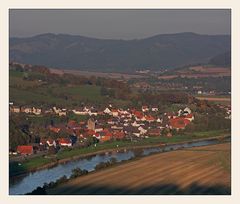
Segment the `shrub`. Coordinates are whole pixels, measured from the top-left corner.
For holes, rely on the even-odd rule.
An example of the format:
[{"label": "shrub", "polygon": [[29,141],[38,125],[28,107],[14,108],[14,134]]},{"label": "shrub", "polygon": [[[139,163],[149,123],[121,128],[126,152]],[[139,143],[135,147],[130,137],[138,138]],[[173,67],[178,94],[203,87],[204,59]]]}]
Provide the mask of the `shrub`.
[{"label": "shrub", "polygon": [[72,170],[72,176],[71,174],[70,178],[74,178],[84,175],[88,174],[88,171],[84,169],[85,170],[81,170],[80,168],[76,168]]},{"label": "shrub", "polygon": [[100,163],[95,166],[95,170],[103,169],[104,168],[108,167],[112,165],[112,163],[108,161],[109,162],[104,162],[106,163],[102,162]]},{"label": "shrub", "polygon": [[143,152],[143,149],[141,149],[137,148],[133,150],[134,156],[136,157],[138,157],[142,156]]},{"label": "shrub", "polygon": [[68,180],[65,174],[64,176],[63,176],[57,180],[56,179],[55,186],[56,186],[65,182]]},{"label": "shrub", "polygon": [[25,194],[27,195],[46,195],[46,191],[44,187],[38,187],[30,193]]},{"label": "shrub", "polygon": [[113,166],[113,164],[117,163],[117,159],[114,157],[110,159],[110,162]]}]

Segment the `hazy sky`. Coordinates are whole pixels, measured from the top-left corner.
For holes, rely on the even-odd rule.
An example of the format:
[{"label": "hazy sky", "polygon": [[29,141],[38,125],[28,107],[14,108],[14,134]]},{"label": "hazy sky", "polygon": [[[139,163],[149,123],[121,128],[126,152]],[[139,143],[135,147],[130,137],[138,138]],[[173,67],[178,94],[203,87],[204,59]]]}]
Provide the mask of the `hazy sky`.
[{"label": "hazy sky", "polygon": [[18,10],[9,10],[10,24],[10,37],[20,37],[31,36],[44,33],[59,33],[79,35],[101,38],[126,39],[142,38],[158,34],[184,32],[195,32],[201,34],[230,34],[231,30],[231,11],[226,9],[224,10],[183,10],[177,9],[165,10],[167,9],[159,10],[31,10],[18,9]]}]

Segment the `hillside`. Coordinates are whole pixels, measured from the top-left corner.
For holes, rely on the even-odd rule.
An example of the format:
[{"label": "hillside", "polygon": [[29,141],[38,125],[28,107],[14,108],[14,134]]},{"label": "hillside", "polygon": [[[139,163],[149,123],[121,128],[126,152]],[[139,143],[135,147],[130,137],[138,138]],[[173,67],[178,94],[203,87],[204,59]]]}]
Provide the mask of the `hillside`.
[{"label": "hillside", "polygon": [[216,56],[215,56],[209,60],[209,64],[213,65],[220,66],[230,67],[231,65],[231,53],[229,52],[224,52],[226,53],[222,53]]},{"label": "hillside", "polygon": [[121,40],[99,39],[90,38],[86,37],[61,34],[43,34],[27,38],[10,38],[10,60],[30,64],[36,64],[59,68],[84,70],[93,71],[106,71],[129,72],[141,69],[145,69],[158,70],[164,68],[173,68],[194,63],[203,63],[207,62],[213,57],[230,50],[230,36],[226,35],[201,35],[193,33],[178,33],[176,34],[163,34],[154,36],[149,38],[134,40]]}]

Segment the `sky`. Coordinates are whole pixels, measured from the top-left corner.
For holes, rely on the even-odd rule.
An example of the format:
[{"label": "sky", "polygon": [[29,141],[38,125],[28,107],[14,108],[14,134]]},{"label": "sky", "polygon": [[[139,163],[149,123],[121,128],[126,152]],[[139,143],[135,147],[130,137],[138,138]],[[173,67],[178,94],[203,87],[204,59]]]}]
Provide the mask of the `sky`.
[{"label": "sky", "polygon": [[231,34],[231,11],[228,9],[207,9],[201,10],[185,9],[136,10],[53,10],[12,9],[9,12],[9,25],[10,37],[28,37],[40,34],[47,33],[79,35],[104,39],[139,39],[161,34],[185,32],[194,32],[200,34]]}]

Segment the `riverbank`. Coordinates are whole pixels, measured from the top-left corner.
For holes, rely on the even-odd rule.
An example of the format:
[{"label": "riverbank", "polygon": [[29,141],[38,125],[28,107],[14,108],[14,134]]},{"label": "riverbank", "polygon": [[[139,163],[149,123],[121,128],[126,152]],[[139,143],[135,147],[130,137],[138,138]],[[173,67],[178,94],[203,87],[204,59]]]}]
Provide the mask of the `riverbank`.
[{"label": "riverbank", "polygon": [[[210,140],[210,139],[193,142],[193,141],[180,144],[171,144],[161,147],[154,147],[131,150],[119,152],[114,152],[106,154],[99,154],[86,158],[79,159],[74,161],[72,160],[64,164],[60,164],[52,168],[40,170],[33,173],[30,173],[21,177],[15,178],[10,178],[10,186],[9,190],[11,195],[23,194],[31,192],[36,188],[45,186],[46,183],[51,187],[55,186],[55,181],[57,185],[63,181],[66,182],[70,177],[74,176],[73,171],[80,168],[80,169],[88,171],[89,173],[100,170],[103,168],[111,168],[111,166],[120,165],[124,164],[126,162],[131,162],[135,160],[144,158],[149,156],[153,154],[163,153],[164,154],[168,152],[174,152],[177,150],[186,150],[195,147],[211,146],[216,144],[225,143],[231,141],[230,136],[222,140],[219,138]],[[48,185],[46,186],[48,189]]]},{"label": "riverbank", "polygon": [[47,194],[54,195],[126,195],[130,194],[139,195],[177,195],[182,194],[193,195],[195,194],[202,195],[206,194],[211,195],[217,195],[221,194],[228,195],[231,193],[231,144],[229,143],[185,149],[169,152],[162,154],[156,154],[138,159],[133,161],[114,166],[94,172],[92,172],[87,175],[72,179],[65,183],[61,184],[54,188],[47,189]]},{"label": "riverbank", "polygon": [[[229,134],[222,132],[221,134],[218,132],[202,132],[198,133],[194,133],[197,135],[192,134],[190,135],[181,135],[170,138],[159,137],[151,138],[146,139],[137,143],[130,142],[116,141],[115,142],[99,144],[99,145],[86,148],[66,150],[59,153],[54,158],[44,157],[38,157],[24,162],[19,166],[17,163],[15,169],[10,169],[10,176],[13,177],[22,176],[31,172],[54,167],[54,166],[79,159],[84,158],[90,157],[99,154],[104,154],[107,152],[122,151],[131,149],[144,148],[159,147],[165,144],[169,145],[190,142],[200,141],[210,139],[222,138]],[[213,136],[212,137],[213,133],[218,133],[218,136]]]}]

